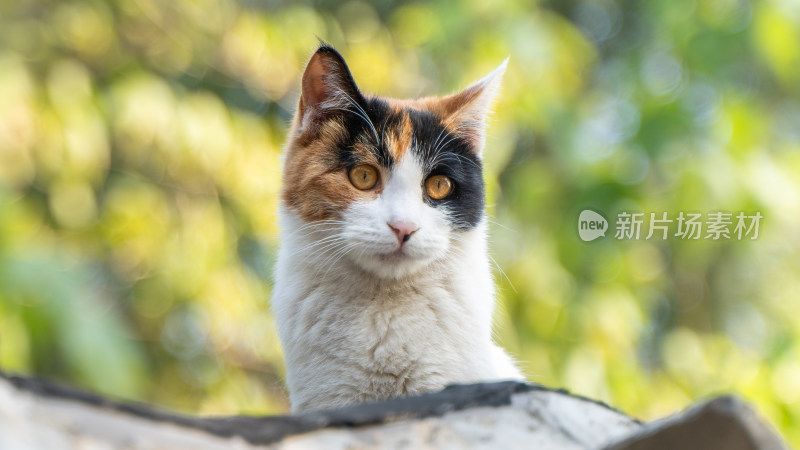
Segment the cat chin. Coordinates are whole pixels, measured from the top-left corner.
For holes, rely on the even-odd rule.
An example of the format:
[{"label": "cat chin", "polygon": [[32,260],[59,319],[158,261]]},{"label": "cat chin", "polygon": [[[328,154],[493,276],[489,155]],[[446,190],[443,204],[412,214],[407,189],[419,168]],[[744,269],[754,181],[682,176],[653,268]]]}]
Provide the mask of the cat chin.
[{"label": "cat chin", "polygon": [[381,279],[392,280],[397,280],[413,276],[429,267],[437,259],[434,257],[416,257],[398,252],[387,254],[383,254],[361,255],[351,259],[352,263],[356,265],[359,269],[369,274]]}]

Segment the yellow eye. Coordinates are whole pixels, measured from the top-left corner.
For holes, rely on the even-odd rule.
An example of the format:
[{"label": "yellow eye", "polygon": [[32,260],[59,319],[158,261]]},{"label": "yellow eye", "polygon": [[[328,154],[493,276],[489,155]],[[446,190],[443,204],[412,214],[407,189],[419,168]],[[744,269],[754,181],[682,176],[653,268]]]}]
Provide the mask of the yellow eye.
[{"label": "yellow eye", "polygon": [[450,194],[453,188],[453,182],[449,177],[442,175],[435,175],[428,178],[425,183],[426,192],[428,196],[434,199],[439,200],[444,198]]},{"label": "yellow eye", "polygon": [[377,184],[378,178],[378,172],[376,168],[372,166],[364,164],[360,164],[350,169],[349,174],[349,178],[353,186],[361,190],[368,190],[373,188]]}]

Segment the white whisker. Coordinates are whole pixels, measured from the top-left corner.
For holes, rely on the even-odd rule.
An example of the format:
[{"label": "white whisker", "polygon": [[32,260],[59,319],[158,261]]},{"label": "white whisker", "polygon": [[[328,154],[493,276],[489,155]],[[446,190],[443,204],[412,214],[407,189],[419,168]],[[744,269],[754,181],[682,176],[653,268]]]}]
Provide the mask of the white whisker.
[{"label": "white whisker", "polygon": [[373,123],[366,112],[357,102],[353,100],[351,96],[341,89],[338,89],[337,94],[343,95],[347,102],[356,108],[358,112],[353,111],[347,108],[336,108],[344,111],[348,111],[361,117],[369,126],[376,140],[376,144],[380,144],[381,140]]}]

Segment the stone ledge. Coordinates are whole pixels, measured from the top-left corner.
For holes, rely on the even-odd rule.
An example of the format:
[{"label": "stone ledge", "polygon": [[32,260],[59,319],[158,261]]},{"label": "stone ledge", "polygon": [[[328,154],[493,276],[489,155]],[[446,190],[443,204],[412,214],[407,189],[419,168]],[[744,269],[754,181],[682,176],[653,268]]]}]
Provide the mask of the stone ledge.
[{"label": "stone ledge", "polygon": [[608,446],[605,450],[694,449],[759,450],[778,450],[788,448],[773,429],[759,418],[747,404],[738,398],[730,396],[722,396],[690,408],[683,412],[649,424],[621,441]]},{"label": "stone ledge", "polygon": [[731,397],[722,397],[661,421],[645,424],[599,402],[536,385],[513,382],[452,386],[440,392],[293,416],[272,416],[194,417],[170,413],[140,404],[119,402],[31,377],[8,376],[0,373],[0,449],[21,450],[44,448],[75,449],[94,448],[134,449],[313,448],[323,445],[327,448],[414,448],[418,447],[580,449],[606,448],[615,450],[717,448],[737,450],[785,448],[778,436],[741,401]]}]

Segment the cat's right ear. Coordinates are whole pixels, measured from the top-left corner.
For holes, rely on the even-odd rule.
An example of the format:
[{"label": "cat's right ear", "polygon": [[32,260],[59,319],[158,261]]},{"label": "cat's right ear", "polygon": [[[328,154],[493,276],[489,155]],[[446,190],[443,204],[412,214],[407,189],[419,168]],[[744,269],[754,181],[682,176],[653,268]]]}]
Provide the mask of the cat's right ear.
[{"label": "cat's right ear", "polygon": [[307,130],[315,124],[343,111],[352,108],[358,108],[364,101],[359,91],[343,57],[334,48],[323,44],[312,56],[305,70],[302,80],[302,88],[298,111],[299,124],[301,132]]}]

